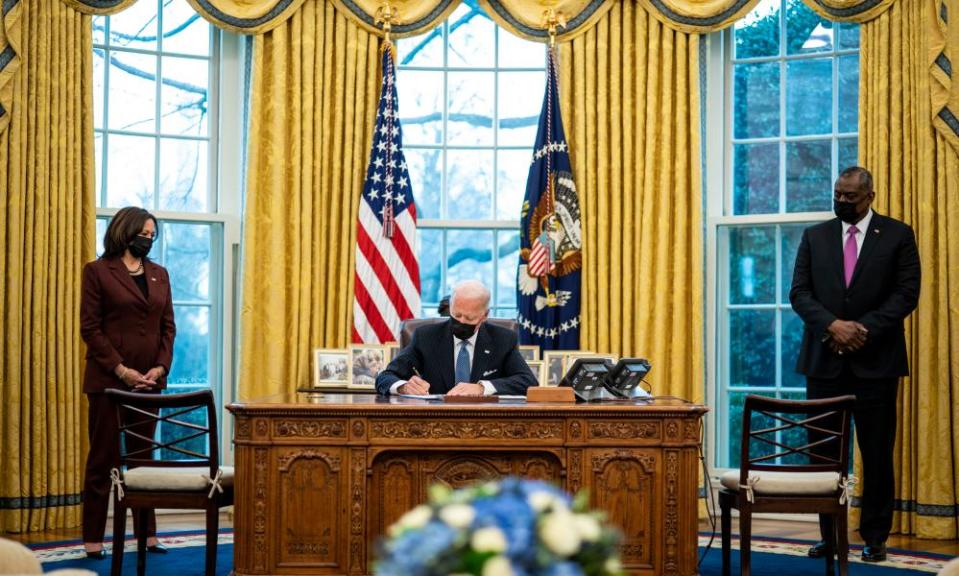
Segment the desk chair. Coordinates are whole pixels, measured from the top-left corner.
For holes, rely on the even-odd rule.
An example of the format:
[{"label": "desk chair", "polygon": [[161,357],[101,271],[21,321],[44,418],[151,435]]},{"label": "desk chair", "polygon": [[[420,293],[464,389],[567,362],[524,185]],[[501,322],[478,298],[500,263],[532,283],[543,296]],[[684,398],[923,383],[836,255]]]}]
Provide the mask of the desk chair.
[{"label": "desk chair", "polygon": [[[400,348],[405,348],[412,341],[412,335],[416,328],[424,325],[444,322],[449,319],[446,317],[437,317],[435,318],[415,318],[401,321],[400,326]],[[515,319],[505,318],[488,318],[486,322],[510,329],[518,333],[518,324]]]},{"label": "desk chair", "polygon": [[[111,470],[114,486],[114,533],[111,575],[121,576],[127,508],[141,515],[140,525],[146,526],[146,510],[153,508],[182,509],[202,509],[206,511],[206,544],[205,573],[209,576],[215,575],[219,509],[233,504],[233,468],[220,466],[216,411],[213,395],[210,390],[176,394],[143,394],[110,389],[105,392],[116,406],[121,439],[120,469]],[[137,544],[137,575],[145,574],[146,530],[139,530]],[[188,458],[180,460],[167,459],[153,460],[157,449]],[[124,448],[133,437],[149,447],[129,451]],[[163,437],[158,440],[149,431],[160,426]],[[126,423],[120,417],[121,410],[126,410],[128,415]]]},{"label": "desk chair", "polygon": [[829,529],[833,534],[826,536],[826,573],[832,576],[834,569],[834,556],[837,538],[840,576],[846,576],[848,568],[847,506],[849,481],[847,477],[850,439],[850,424],[855,397],[851,395],[819,400],[793,401],[747,395],[743,410],[740,469],[728,472],[721,477],[722,487],[719,496],[722,518],[722,575],[729,576],[730,569],[731,508],[739,509],[741,574],[748,576],[750,572],[751,518],[752,513],[774,512],[781,513],[816,513],[830,518]]}]

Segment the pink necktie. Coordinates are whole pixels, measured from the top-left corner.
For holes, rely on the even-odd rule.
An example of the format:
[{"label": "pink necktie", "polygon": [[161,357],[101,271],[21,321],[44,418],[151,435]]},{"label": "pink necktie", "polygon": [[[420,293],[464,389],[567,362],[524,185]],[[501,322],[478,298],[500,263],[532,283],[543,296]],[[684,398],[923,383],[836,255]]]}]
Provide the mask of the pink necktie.
[{"label": "pink necktie", "polygon": [[849,287],[858,257],[856,236],[858,229],[853,225],[847,230],[847,239],[844,248],[844,271],[846,287]]}]

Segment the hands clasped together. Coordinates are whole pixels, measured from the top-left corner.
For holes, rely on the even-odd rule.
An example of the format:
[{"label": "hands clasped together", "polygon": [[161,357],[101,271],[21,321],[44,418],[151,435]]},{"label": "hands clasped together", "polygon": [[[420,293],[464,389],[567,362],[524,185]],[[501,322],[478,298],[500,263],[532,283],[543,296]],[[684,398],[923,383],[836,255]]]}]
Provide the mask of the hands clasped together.
[{"label": "hands clasped together", "polygon": [[866,344],[868,335],[868,329],[859,322],[836,319],[827,329],[830,337],[828,342],[831,349],[839,355],[857,351]]},{"label": "hands clasped together", "polygon": [[142,374],[138,371],[119,364],[116,369],[115,372],[119,379],[129,388],[134,391],[140,391],[149,390],[157,385],[157,380],[164,375],[165,371],[162,366],[153,367],[144,374]]}]

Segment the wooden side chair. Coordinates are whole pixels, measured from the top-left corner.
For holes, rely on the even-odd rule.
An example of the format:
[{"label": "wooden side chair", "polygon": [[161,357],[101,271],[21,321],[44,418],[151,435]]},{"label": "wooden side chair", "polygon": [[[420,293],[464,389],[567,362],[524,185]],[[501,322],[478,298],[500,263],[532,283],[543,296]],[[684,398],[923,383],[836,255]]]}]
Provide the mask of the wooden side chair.
[{"label": "wooden side chair", "polygon": [[[110,472],[114,485],[114,512],[112,576],[121,576],[127,508],[140,515],[140,526],[146,526],[146,510],[153,508],[180,509],[201,509],[206,511],[206,544],[205,573],[209,576],[215,575],[218,535],[219,509],[233,504],[233,468],[220,466],[216,411],[213,394],[210,390],[176,394],[144,394],[110,389],[106,392],[117,408],[121,441],[120,467]],[[146,531],[140,529],[137,540],[137,575],[145,574]],[[161,449],[186,459],[154,459],[155,453]],[[157,439],[152,432],[158,425],[162,427],[164,439]],[[138,449],[128,450],[130,438]],[[207,455],[197,448],[197,444],[206,447]],[[120,412],[126,410],[126,420],[120,418]]]},{"label": "wooden side chair", "polygon": [[848,568],[847,502],[849,486],[855,481],[847,477],[852,413],[855,397],[851,395],[819,400],[793,401],[748,395],[744,402],[741,448],[741,469],[727,472],[720,479],[723,487],[719,494],[722,519],[722,575],[729,576],[730,569],[731,508],[739,509],[741,574],[750,575],[751,517],[753,513],[815,513],[831,519],[829,526],[833,536],[826,536],[826,574],[833,575],[837,537],[840,576],[846,576]]}]

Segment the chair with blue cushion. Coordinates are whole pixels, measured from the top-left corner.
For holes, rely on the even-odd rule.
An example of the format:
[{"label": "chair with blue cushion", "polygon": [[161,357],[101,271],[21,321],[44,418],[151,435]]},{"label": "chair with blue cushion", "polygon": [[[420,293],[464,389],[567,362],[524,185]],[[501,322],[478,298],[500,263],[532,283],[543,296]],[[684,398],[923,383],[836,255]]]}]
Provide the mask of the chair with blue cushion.
[{"label": "chair with blue cushion", "polygon": [[848,548],[847,521],[848,491],[850,484],[848,473],[851,420],[855,397],[850,395],[820,400],[793,401],[748,395],[744,401],[741,440],[741,469],[728,472],[721,477],[722,488],[719,495],[722,518],[722,575],[729,576],[730,569],[731,509],[739,509],[741,575],[750,575],[751,518],[753,513],[814,513],[830,519],[829,526],[834,535],[826,538],[826,574],[834,574],[834,554],[838,551],[840,576],[846,576]]},{"label": "chair with blue cushion", "polygon": [[[127,509],[142,515],[140,525],[145,526],[146,509],[203,509],[206,514],[206,544],[205,573],[210,576],[215,574],[218,537],[219,509],[233,504],[233,468],[220,466],[216,411],[213,394],[210,390],[175,394],[144,394],[110,389],[105,392],[117,408],[121,440],[120,468],[111,472],[114,484],[114,543],[111,572],[113,576],[121,575]],[[140,529],[137,544],[137,575],[145,574],[146,531]],[[128,439],[135,439],[136,450],[127,450]],[[151,431],[162,429],[161,439],[157,439]],[[162,459],[173,454],[186,459]],[[120,419],[120,412],[126,410],[126,419]],[[154,458],[158,453],[161,459]]]}]

